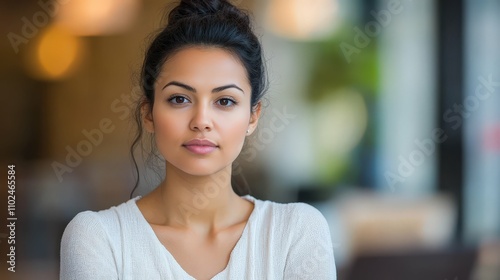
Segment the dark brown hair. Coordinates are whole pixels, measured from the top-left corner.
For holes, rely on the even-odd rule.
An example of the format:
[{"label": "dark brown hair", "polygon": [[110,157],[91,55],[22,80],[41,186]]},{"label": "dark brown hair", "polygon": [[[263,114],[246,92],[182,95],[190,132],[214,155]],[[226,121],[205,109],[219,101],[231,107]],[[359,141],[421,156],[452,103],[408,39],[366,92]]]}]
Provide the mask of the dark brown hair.
[{"label": "dark brown hair", "polygon": [[142,121],[142,107],[147,104],[151,113],[154,103],[154,85],[165,61],[177,52],[187,47],[200,46],[208,46],[222,48],[237,56],[246,70],[251,89],[251,103],[250,110],[252,111],[262,98],[267,88],[267,80],[261,44],[252,29],[249,13],[239,9],[227,1],[221,0],[182,0],[168,15],[168,23],[153,39],[147,50],[141,70],[140,83],[142,90],[142,95],[136,107],[134,118],[138,128],[130,149],[130,153],[136,170],[137,176],[135,184],[130,196],[132,197],[135,190],[139,184],[139,171],[134,154],[134,150],[140,142],[143,134]]}]

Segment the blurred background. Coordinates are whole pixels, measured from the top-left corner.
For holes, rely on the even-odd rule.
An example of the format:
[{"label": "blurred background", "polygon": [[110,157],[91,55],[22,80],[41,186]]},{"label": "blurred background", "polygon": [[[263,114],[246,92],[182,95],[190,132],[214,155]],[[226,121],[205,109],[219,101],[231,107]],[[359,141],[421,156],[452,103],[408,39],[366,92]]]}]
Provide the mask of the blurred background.
[{"label": "blurred background", "polygon": [[[500,51],[500,0],[232,0],[234,4],[251,11],[254,16],[256,33],[262,38],[270,80],[264,115],[259,128],[248,141],[235,166],[234,185],[249,188],[254,197],[281,202],[306,202],[318,208],[329,221],[339,279],[500,279]],[[59,267],[59,242],[66,224],[80,211],[105,209],[128,200],[135,178],[128,152],[134,130],[131,118],[135,98],[139,94],[138,75],[143,55],[151,34],[160,28],[163,13],[172,5],[163,0],[54,0],[23,1],[5,0],[0,3],[1,34],[0,47],[0,110],[2,181],[7,182],[8,165],[16,165],[16,273],[6,271],[8,227],[0,227],[1,279],[57,279]],[[141,183],[136,195],[148,193],[160,179],[153,170],[141,164]],[[7,221],[8,187],[5,183],[0,191],[0,220]]]}]

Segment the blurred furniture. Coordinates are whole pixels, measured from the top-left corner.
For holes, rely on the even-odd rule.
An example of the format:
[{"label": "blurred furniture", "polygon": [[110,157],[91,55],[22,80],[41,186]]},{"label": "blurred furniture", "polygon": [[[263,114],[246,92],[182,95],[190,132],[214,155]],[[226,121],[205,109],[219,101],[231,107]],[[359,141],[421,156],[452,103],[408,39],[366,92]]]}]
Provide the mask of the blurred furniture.
[{"label": "blurred furniture", "polygon": [[476,250],[467,248],[449,248],[451,249],[420,251],[410,251],[387,254],[359,256],[353,263],[346,280],[375,280],[396,279],[413,280],[432,279],[455,280],[466,280],[473,279],[472,277],[476,259]]}]

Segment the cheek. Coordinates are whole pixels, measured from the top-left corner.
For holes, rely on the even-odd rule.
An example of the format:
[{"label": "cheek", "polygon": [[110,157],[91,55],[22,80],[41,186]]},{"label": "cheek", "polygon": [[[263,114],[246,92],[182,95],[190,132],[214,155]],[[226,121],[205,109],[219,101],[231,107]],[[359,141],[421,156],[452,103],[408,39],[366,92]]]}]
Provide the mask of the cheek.
[{"label": "cheek", "polygon": [[166,137],[175,135],[182,130],[185,130],[186,124],[182,122],[184,119],[180,117],[175,115],[173,111],[162,110],[158,108],[157,110],[153,110],[153,117],[156,137],[165,140]]},{"label": "cheek", "polygon": [[249,115],[247,116],[244,114],[239,114],[239,116],[234,115],[230,118],[226,117],[227,118],[222,118],[219,124],[219,130],[222,135],[219,135],[224,139],[222,139],[227,146],[231,146],[235,151],[240,151],[243,145],[246,136],[246,132],[248,128],[249,119]]}]

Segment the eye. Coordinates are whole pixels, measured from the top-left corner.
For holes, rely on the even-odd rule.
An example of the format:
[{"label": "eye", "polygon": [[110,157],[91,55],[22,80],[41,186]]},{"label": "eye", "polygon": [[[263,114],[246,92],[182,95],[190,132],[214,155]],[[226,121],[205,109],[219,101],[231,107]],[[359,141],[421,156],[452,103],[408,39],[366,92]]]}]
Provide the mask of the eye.
[{"label": "eye", "polygon": [[230,107],[236,105],[237,102],[229,98],[222,98],[217,101],[218,104],[224,107]]},{"label": "eye", "polygon": [[176,104],[181,104],[189,102],[189,101],[186,97],[180,96],[174,96],[170,98],[167,100],[171,103]]}]

